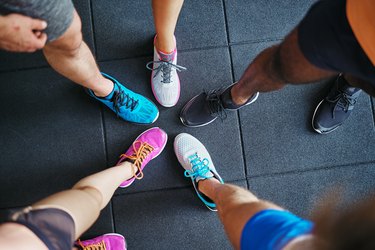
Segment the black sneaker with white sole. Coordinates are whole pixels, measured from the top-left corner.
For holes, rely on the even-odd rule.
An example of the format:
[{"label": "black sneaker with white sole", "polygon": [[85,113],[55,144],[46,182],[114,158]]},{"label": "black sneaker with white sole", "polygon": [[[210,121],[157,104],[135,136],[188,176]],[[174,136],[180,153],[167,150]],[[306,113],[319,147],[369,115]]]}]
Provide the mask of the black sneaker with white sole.
[{"label": "black sneaker with white sole", "polygon": [[349,117],[356,103],[357,99],[362,91],[361,89],[353,87],[344,79],[343,74],[339,74],[334,80],[330,91],[326,97],[319,103],[315,110],[312,120],[312,126],[315,131],[321,134],[326,134],[331,132],[343,124],[345,120]]},{"label": "black sneaker with white sole", "polygon": [[198,127],[203,126],[209,124],[218,118],[218,117],[222,120],[226,119],[228,110],[236,110],[240,108],[248,105],[256,101],[259,95],[259,92],[255,93],[245,104],[241,105],[237,105],[232,101],[231,94],[231,89],[234,84],[224,89],[218,89],[208,92],[204,92],[194,97],[188,102],[184,106],[180,113],[180,119],[185,126],[192,127]]}]

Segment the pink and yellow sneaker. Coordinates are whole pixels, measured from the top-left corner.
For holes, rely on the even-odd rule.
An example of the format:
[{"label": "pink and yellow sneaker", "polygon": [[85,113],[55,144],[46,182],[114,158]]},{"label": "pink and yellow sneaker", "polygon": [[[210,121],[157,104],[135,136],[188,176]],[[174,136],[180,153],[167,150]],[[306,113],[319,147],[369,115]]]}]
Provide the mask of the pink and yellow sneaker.
[{"label": "pink and yellow sneaker", "polygon": [[90,250],[94,249],[101,250],[126,250],[126,244],[125,239],[122,235],[114,233],[108,233],[110,234],[105,234],[101,236],[99,236],[95,238],[83,241],[77,240],[76,245],[79,249],[84,250]]},{"label": "pink and yellow sneaker", "polygon": [[143,179],[143,170],[147,163],[158,156],[163,150],[167,142],[168,137],[165,131],[157,127],[153,127],[145,131],[136,138],[132,145],[125,153],[121,155],[117,165],[125,161],[129,161],[133,163],[139,170],[135,173],[134,172],[134,177],[123,182],[119,187],[124,188],[129,186],[137,179]]}]

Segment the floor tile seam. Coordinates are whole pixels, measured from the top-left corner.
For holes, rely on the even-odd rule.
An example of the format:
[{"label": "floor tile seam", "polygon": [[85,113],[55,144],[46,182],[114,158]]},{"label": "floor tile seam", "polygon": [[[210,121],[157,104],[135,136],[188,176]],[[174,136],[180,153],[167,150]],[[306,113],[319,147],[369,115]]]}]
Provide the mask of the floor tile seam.
[{"label": "floor tile seam", "polygon": [[107,138],[106,133],[107,135],[106,128],[104,113],[104,110],[102,105],[100,108],[101,119],[102,135],[102,136],[104,148],[105,162],[107,167],[109,164],[108,149]]},{"label": "floor tile seam", "polygon": [[[193,188],[192,185],[187,185],[189,186],[176,187],[172,187],[156,189],[148,190],[138,191],[127,193],[114,194],[112,198],[130,195],[142,194],[147,193],[151,193],[165,191],[166,191],[185,190]],[[224,183],[233,183],[241,181],[247,181],[247,178],[241,178],[239,179],[231,180]]]},{"label": "floor tile seam", "polygon": [[[187,49],[178,49],[179,53],[184,53],[200,51],[205,51],[215,49],[225,48],[233,46],[242,45],[248,45],[252,44],[268,42],[280,41],[284,40],[282,38],[270,39],[265,39],[255,40],[245,41],[230,43],[229,40],[229,32],[226,32],[228,37],[227,38],[227,44],[223,45],[209,46],[199,47]],[[97,59],[97,61],[101,63],[106,62],[118,61],[130,59],[136,59],[146,57],[152,57],[152,53],[148,54],[143,54],[126,57],[103,59]]]},{"label": "floor tile seam", "polygon": [[114,206],[112,198],[109,203],[110,207],[110,211],[112,220],[112,228],[113,232],[117,232],[116,223],[115,217]]},{"label": "floor tile seam", "polygon": [[248,40],[236,42],[228,42],[229,46],[232,46],[247,45],[255,44],[260,43],[258,44],[269,42],[279,42],[283,41],[284,37],[279,37],[281,38],[270,38],[264,39],[252,40]]},{"label": "floor tile seam", "polygon": [[[267,39],[263,40],[259,40],[247,41],[240,42],[230,43],[227,45],[212,46],[197,48],[187,49],[183,50],[179,50],[180,54],[182,52],[188,52],[205,51],[213,49],[227,48],[228,47],[240,45],[248,45],[258,43],[277,41],[281,41],[283,39]],[[144,57],[152,57],[152,54],[140,54],[142,55],[138,55],[129,57],[114,58],[106,59],[97,59],[95,60],[99,63],[103,63],[112,62],[131,59],[138,59]],[[4,70],[0,70],[0,74],[3,73],[10,73],[22,71],[28,71],[32,70],[41,69],[52,68],[48,64],[47,65],[32,67],[19,68],[15,69]],[[94,32],[94,28],[93,26],[93,43],[95,51],[95,55],[97,55],[96,36],[95,38]],[[94,27],[93,21],[93,18],[92,21]]]},{"label": "floor tile seam", "polygon": [[[247,41],[231,43],[227,44],[227,45],[211,46],[196,48],[181,50],[179,50],[180,54],[182,52],[186,53],[188,52],[205,51],[215,49],[226,48],[239,45],[244,45],[258,43],[277,41],[281,41],[283,39],[266,39],[264,40],[259,40]],[[143,54],[134,56],[117,58],[103,59],[97,59],[95,60],[99,63],[103,63],[112,62],[131,59],[138,59],[144,57],[152,57],[152,54]],[[42,69],[51,68],[49,64],[41,66],[33,67],[29,67],[13,69],[5,70],[0,70],[0,74],[3,73],[10,73],[22,71],[29,71],[38,69]],[[93,36],[93,43],[95,51],[95,55],[97,55],[96,37],[95,35],[93,17],[91,21],[92,22]],[[227,32],[227,35],[229,35],[229,32]],[[92,13],[92,9],[91,7],[91,11]],[[91,0],[90,3],[92,4]]]},{"label": "floor tile seam", "polygon": [[[97,59],[97,62],[100,63],[105,63],[118,61],[125,60],[133,59],[137,59],[145,57],[151,57],[153,56],[152,52],[151,54],[144,54],[136,55],[128,57],[115,58],[105,59]],[[213,49],[227,48],[230,46],[228,45],[220,45],[218,46],[208,46],[199,48],[185,49],[178,49],[178,53],[183,53],[200,51],[215,50]]]},{"label": "floor tile seam", "polygon": [[229,46],[229,39],[230,41],[229,32],[229,28],[227,14],[226,9],[225,0],[222,0],[223,11],[224,19],[225,27],[226,37],[226,41]]},{"label": "floor tile seam", "polygon": [[338,165],[326,166],[315,168],[310,169],[294,170],[283,172],[274,173],[262,174],[251,176],[246,176],[246,178],[247,180],[252,179],[268,177],[282,176],[295,174],[302,173],[315,172],[323,170],[329,170],[341,168],[347,168],[355,166],[355,167],[368,165],[374,163],[375,163],[375,161],[369,161],[367,162],[359,162],[347,164]]},{"label": "floor tile seam", "polygon": [[[244,143],[243,134],[242,130],[240,114],[238,110],[237,111],[238,123],[240,135],[240,140],[242,152],[243,165],[245,176],[246,178],[248,175],[247,166],[246,151],[245,153]],[[247,189],[249,189],[249,186],[247,182],[246,181],[247,185]]]},{"label": "floor tile seam", "polygon": [[51,68],[50,65],[47,64],[47,65],[32,67],[19,68],[15,69],[4,70],[0,70],[0,74],[5,73],[13,73],[17,72],[30,71],[34,70],[43,69]]},{"label": "floor tile seam", "polygon": [[[166,191],[181,190],[188,189],[192,188],[191,184],[190,186],[169,188],[156,189],[143,191],[127,193],[119,194],[114,194],[110,202],[111,202],[111,212],[114,217],[114,211],[113,198],[116,197],[128,195],[138,194],[145,193],[157,192],[162,191]],[[26,204],[24,205],[16,206],[0,207],[0,211],[1,210],[20,209],[30,205],[31,204]],[[231,180],[225,183],[233,183],[243,181],[247,182],[247,178],[241,178],[239,179]],[[116,230],[115,224],[114,226],[114,230]]]},{"label": "floor tile seam", "polygon": [[[241,122],[240,115],[238,111],[236,111],[237,114],[238,126],[240,137],[240,142],[243,164],[243,168],[246,179],[247,173],[247,168],[246,155],[244,149],[243,133],[242,132]],[[224,13],[224,19],[226,30],[227,40],[228,45],[230,40],[229,30],[228,19],[226,9],[225,0],[222,0],[223,9]],[[229,46],[228,51],[229,51],[229,55],[231,72],[232,82],[234,82],[235,81],[234,68],[232,52],[231,46]],[[247,190],[249,187],[248,182],[246,180],[246,184]]]},{"label": "floor tile seam", "polygon": [[372,113],[373,120],[374,130],[375,128],[375,100],[374,102],[375,97],[373,97],[369,96],[371,105]]},{"label": "floor tile seam", "polygon": [[92,0],[88,0],[89,2],[90,11],[91,17],[91,27],[93,43],[94,49],[94,54],[96,58],[97,55],[97,48],[96,44],[97,44],[95,32],[94,16],[93,9],[93,5]]}]

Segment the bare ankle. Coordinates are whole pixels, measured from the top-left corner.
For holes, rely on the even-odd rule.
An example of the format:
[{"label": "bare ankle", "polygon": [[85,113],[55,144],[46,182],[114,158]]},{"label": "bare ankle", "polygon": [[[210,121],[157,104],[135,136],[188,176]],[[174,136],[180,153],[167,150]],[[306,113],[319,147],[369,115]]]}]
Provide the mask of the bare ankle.
[{"label": "bare ankle", "polygon": [[158,35],[155,42],[155,46],[157,50],[162,52],[168,54],[172,53],[176,47],[175,41],[173,36],[167,39],[168,38],[160,38],[160,40]]},{"label": "bare ankle", "polygon": [[108,79],[104,78],[101,80],[97,88],[93,89],[94,94],[98,97],[105,97],[109,95],[112,91],[114,87],[114,83]]},{"label": "bare ankle", "polygon": [[238,84],[237,84],[232,87],[231,92],[232,101],[237,105],[242,105],[246,103],[253,94],[252,94],[248,96],[247,95],[245,96],[242,94],[240,88]]},{"label": "bare ankle", "polygon": [[213,178],[209,178],[209,179],[200,180],[198,183],[198,190],[205,194],[207,194],[208,190],[213,188],[215,185],[220,184],[222,184],[217,179]]}]

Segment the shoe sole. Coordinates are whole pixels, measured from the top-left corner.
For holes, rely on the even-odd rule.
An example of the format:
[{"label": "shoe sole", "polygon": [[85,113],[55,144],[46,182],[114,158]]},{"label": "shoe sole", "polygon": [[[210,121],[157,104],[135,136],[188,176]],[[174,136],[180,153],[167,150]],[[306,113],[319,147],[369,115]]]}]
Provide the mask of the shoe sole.
[{"label": "shoe sole", "polygon": [[311,120],[312,127],[317,133],[322,134],[327,134],[334,131],[335,130],[341,126],[341,124],[340,124],[331,130],[327,131],[322,131],[314,127],[314,124],[315,116],[317,112],[317,111],[322,103],[323,103],[324,99],[317,105],[317,106],[313,114],[312,121]]},{"label": "shoe sole", "polygon": [[[142,135],[148,131],[149,131],[155,128],[158,128],[163,131],[166,135],[166,139],[164,145],[162,146],[162,150],[159,150],[161,151],[150,160],[150,161],[154,159],[160,155],[163,151],[167,143],[168,139],[168,135],[164,130],[159,127],[155,127],[151,128],[145,131],[138,136],[133,142],[138,140],[141,136]],[[130,186],[135,180],[135,179],[127,185],[125,186],[119,186],[119,188],[125,188]]]},{"label": "shoe sole", "polygon": [[180,120],[184,126],[189,127],[195,128],[198,127],[202,127],[207,125],[213,122],[218,118],[216,117],[211,121],[207,123],[199,125],[187,125],[181,117],[180,115],[179,119],[180,117]]}]

